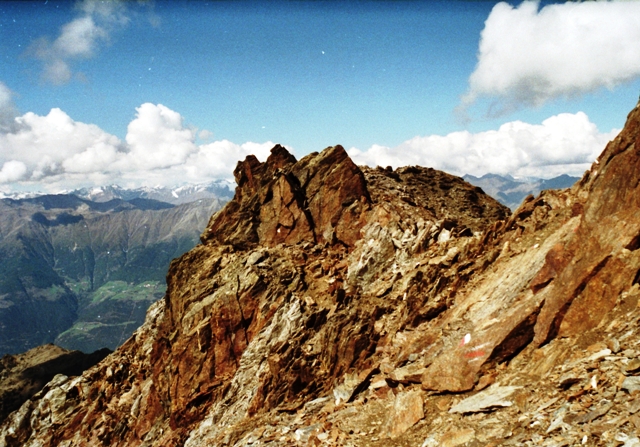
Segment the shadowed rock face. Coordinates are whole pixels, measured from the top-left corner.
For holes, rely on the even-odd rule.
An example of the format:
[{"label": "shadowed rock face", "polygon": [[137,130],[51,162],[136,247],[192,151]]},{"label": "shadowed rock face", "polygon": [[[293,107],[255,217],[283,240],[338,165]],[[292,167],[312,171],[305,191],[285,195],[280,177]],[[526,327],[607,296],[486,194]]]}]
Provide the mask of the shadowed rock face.
[{"label": "shadowed rock face", "polygon": [[239,163],[234,173],[238,184],[234,199],[210,220],[199,245],[170,265],[166,298],[151,307],[144,325],[116,352],[80,377],[53,382],[9,417],[0,429],[0,443],[10,446],[90,446],[321,445],[389,445],[389,437],[395,445],[499,445],[507,437],[516,444],[564,440],[568,446],[595,437],[629,437],[640,406],[633,402],[639,364],[638,252],[637,153],[635,149],[640,111],[635,109],[621,135],[611,143],[589,173],[571,190],[547,192],[526,201],[514,214],[460,178],[426,168],[357,168],[340,145],[298,160],[278,145],[263,164],[252,156]]},{"label": "shadowed rock face", "polygon": [[56,375],[60,374],[68,376],[73,375],[80,375],[85,370],[99,362],[111,352],[107,348],[88,355],[78,351],[69,351],[54,345],[49,344],[40,346],[18,355],[5,355],[0,360],[0,422],[4,420],[10,413],[16,410],[27,400],[42,389],[46,383],[52,380]]}]

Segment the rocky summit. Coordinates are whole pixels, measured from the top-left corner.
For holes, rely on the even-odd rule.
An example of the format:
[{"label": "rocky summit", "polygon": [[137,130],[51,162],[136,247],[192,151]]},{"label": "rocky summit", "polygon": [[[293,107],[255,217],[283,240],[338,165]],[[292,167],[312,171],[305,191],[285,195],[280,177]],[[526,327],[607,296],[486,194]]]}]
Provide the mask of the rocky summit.
[{"label": "rocky summit", "polygon": [[630,447],[640,445],[640,191],[640,107],[633,109],[624,128],[578,183],[568,190],[545,192],[529,198],[513,213],[461,179],[429,168],[358,168],[339,145],[297,160],[279,145],[263,164],[250,155],[234,171],[237,185],[234,199],[211,218],[198,246],[172,263],[167,276],[167,294],[150,308],[145,322],[121,348],[78,377],[57,376],[0,425],[0,446],[288,446],[292,445],[385,446],[609,445]]}]

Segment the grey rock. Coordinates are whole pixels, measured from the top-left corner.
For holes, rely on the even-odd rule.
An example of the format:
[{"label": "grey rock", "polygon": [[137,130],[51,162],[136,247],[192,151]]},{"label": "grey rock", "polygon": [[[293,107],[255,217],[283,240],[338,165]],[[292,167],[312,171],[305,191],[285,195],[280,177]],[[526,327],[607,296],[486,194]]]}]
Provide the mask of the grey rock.
[{"label": "grey rock", "polygon": [[639,391],[640,391],[640,376],[630,376],[632,377],[627,377],[622,384],[621,388],[630,392]]},{"label": "grey rock", "polygon": [[449,413],[471,413],[488,411],[500,407],[508,407],[512,405],[511,401],[505,399],[516,391],[516,390],[522,388],[517,386],[493,386],[473,396],[463,400],[452,407],[449,411]]}]

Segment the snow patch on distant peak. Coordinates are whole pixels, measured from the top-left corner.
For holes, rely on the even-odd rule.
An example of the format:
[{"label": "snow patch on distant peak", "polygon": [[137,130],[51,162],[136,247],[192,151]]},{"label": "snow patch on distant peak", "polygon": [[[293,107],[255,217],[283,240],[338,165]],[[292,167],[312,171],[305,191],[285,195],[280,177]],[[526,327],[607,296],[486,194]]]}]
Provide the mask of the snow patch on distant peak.
[{"label": "snow patch on distant peak", "polygon": [[[140,198],[160,201],[176,205],[192,202],[204,199],[220,199],[225,201],[230,199],[233,195],[233,187],[231,183],[227,181],[216,181],[211,183],[199,184],[188,184],[179,186],[172,188],[157,186],[153,187],[145,186],[133,189],[126,189],[116,185],[105,187],[84,188],[69,192],[83,198],[95,201],[105,202],[114,199],[130,200]],[[102,191],[97,194],[94,192],[99,189]]]}]

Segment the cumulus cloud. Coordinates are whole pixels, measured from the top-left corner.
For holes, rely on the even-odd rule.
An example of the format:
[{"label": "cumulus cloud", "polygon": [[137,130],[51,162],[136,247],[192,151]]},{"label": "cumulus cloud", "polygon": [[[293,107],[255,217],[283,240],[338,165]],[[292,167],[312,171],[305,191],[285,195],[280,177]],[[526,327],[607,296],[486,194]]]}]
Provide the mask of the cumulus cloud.
[{"label": "cumulus cloud", "polygon": [[180,114],[164,106],[146,103],[137,108],[137,117],[129,124],[126,140],[131,150],[125,162],[124,169],[144,169],[149,170],[159,168],[166,168],[184,163],[189,155],[198,150],[194,142],[194,133],[189,129],[184,128]]},{"label": "cumulus cloud", "polygon": [[480,176],[487,173],[506,174],[547,178],[562,174],[581,175],[599,155],[608,141],[614,138],[618,130],[602,134],[583,112],[573,114],[564,113],[550,117],[538,125],[515,121],[503,124],[499,129],[474,134],[467,131],[454,132],[444,136],[433,135],[413,138],[394,148],[375,145],[364,151],[354,148],[348,151],[357,164],[392,166],[418,165],[431,167],[459,175],[469,174]]},{"label": "cumulus cloud", "polygon": [[[196,144],[198,131],[185,125],[180,114],[160,104],[145,103],[136,109],[136,115],[129,125],[125,139],[121,140],[94,125],[75,121],[60,109],[53,109],[45,116],[27,113],[14,119],[16,128],[9,132],[0,132],[0,183],[10,188],[20,185],[20,189],[37,187],[53,191],[83,186],[115,183],[128,186],[173,186],[181,184],[205,182],[217,179],[232,179],[232,173],[238,161],[253,153],[264,162],[274,142],[238,144],[227,140]],[[435,135],[415,137],[394,148],[375,145],[366,150],[352,148],[348,152],[358,164],[390,166],[419,165],[432,167],[460,175],[468,173],[479,176],[488,173],[508,174],[519,176],[551,177],[565,173],[579,175],[587,169],[617,132],[601,133],[583,112],[561,114],[548,118],[540,124],[530,124],[519,121],[505,123],[496,130],[474,133],[460,131],[443,136]]]},{"label": "cumulus cloud", "polygon": [[206,129],[204,129],[198,132],[198,138],[203,141],[209,140],[213,137],[213,133],[210,131]]},{"label": "cumulus cloud", "polygon": [[120,1],[112,1],[84,0],[77,5],[80,15],[68,23],[62,26],[58,37],[52,41],[45,36],[37,40],[30,46],[28,53],[43,62],[43,79],[54,84],[63,84],[69,82],[73,75],[70,63],[78,59],[86,59],[94,56],[100,44],[107,42],[113,30],[128,23],[125,4]]},{"label": "cumulus cloud", "polygon": [[0,183],[6,183],[18,181],[24,178],[27,173],[27,168],[25,164],[19,161],[13,160],[4,163],[0,171]]},{"label": "cumulus cloud", "polygon": [[[0,161],[18,160],[24,163],[28,168],[31,178],[35,180],[65,172],[65,164],[73,163],[74,158],[85,152],[89,153],[105,147],[118,151],[121,146],[119,139],[103,131],[97,126],[74,121],[60,109],[54,108],[45,116],[40,116],[30,112],[16,118],[16,129],[12,132],[0,134]],[[107,167],[96,163],[85,170],[99,170]]]},{"label": "cumulus cloud", "polygon": [[607,1],[603,2],[571,2],[547,5],[540,10],[538,2],[527,2],[515,8],[504,2],[495,5],[486,21],[480,40],[477,66],[469,79],[469,89],[462,100],[463,106],[468,106],[481,97],[492,97],[496,102],[490,113],[495,115],[525,106],[539,106],[556,97],[571,97],[603,87],[611,88],[640,76],[640,2]]},{"label": "cumulus cloud", "polygon": [[226,140],[200,145],[195,144],[197,131],[186,127],[180,114],[160,104],[145,103],[136,109],[136,116],[130,124],[124,141],[104,131],[97,126],[76,121],[60,109],[54,108],[45,116],[27,113],[14,119],[16,128],[8,132],[0,132],[0,184],[15,183],[47,185],[49,190],[72,188],[81,185],[117,183],[133,186],[174,185],[185,183],[204,182],[216,179],[230,179],[237,161],[253,153],[261,160],[265,160],[274,142],[236,144]]},{"label": "cumulus cloud", "polygon": [[227,140],[222,140],[200,146],[198,151],[190,156],[185,166],[185,172],[188,178],[196,179],[207,178],[228,178],[239,160],[243,160],[248,155],[254,155],[260,160],[264,161],[269,156],[270,150],[276,144],[270,141],[263,143],[257,143],[249,142],[242,144],[237,144]]}]

